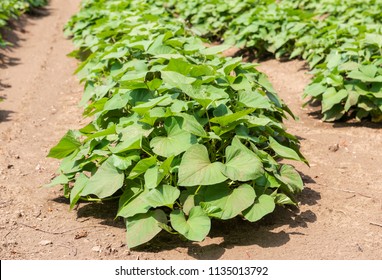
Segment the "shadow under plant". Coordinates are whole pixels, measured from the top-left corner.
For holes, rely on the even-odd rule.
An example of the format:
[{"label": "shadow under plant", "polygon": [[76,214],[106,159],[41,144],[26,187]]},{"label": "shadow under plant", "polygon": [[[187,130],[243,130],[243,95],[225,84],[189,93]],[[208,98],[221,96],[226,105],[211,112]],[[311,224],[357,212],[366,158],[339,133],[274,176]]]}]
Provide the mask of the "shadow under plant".
[{"label": "shadow under plant", "polygon": [[[256,245],[265,248],[279,247],[290,241],[290,235],[305,235],[297,230],[300,228],[306,228],[310,223],[314,223],[317,219],[315,213],[310,210],[302,211],[296,208],[290,208],[276,207],[274,212],[266,216],[260,221],[255,223],[251,223],[240,218],[237,218],[229,221],[213,220],[214,225],[209,235],[210,238],[223,239],[219,244],[211,244],[204,246],[195,243],[183,241],[180,239],[175,239],[164,232],[145,246],[139,247],[138,250],[148,252],[157,252],[179,248],[187,248],[188,255],[196,259],[204,260],[211,259],[218,259],[224,254],[226,250],[239,246],[245,246]],[[302,205],[311,205],[316,204],[321,197],[319,193],[306,187],[302,193],[299,199]],[[287,232],[283,230],[276,232],[272,231],[286,225],[293,230]],[[248,253],[248,259],[256,257]]]},{"label": "shadow under plant", "polygon": [[[223,239],[219,244],[210,244],[203,246],[197,243],[187,242],[180,239],[175,239],[167,233],[162,233],[156,238],[146,245],[137,248],[138,251],[149,252],[159,252],[179,248],[186,248],[188,255],[196,259],[204,260],[213,259],[218,259],[224,254],[226,250],[234,247],[256,245],[265,248],[279,247],[290,241],[290,235],[304,235],[297,228],[307,228],[310,223],[314,223],[317,219],[316,214],[310,210],[301,211],[295,207],[285,207],[277,206],[274,212],[270,213],[260,221],[255,223],[251,223],[239,217],[228,221],[217,220],[213,220],[214,224],[209,235],[210,238]],[[297,198],[301,205],[314,206],[321,198],[320,193],[306,186],[305,188]],[[316,183],[310,176],[301,174],[305,183]],[[281,230],[277,232],[272,231],[276,229],[284,226],[286,225],[292,230],[288,232]],[[249,259],[254,257],[247,253]]]},{"label": "shadow under plant", "polygon": [[[301,211],[300,209],[293,207],[276,207],[274,212],[266,216],[260,221],[255,223],[251,223],[239,217],[228,221],[217,220],[213,220],[213,225],[208,238],[216,239],[220,243],[209,244],[204,246],[199,243],[182,240],[182,238],[176,238],[164,231],[148,243],[134,249],[136,251],[157,253],[163,251],[179,248],[186,251],[189,256],[196,259],[218,259],[224,254],[226,250],[239,246],[246,246],[255,245],[265,248],[279,247],[289,242],[291,235],[305,235],[297,229],[308,227],[310,223],[316,222],[316,214],[310,210]],[[73,210],[77,212],[77,218],[81,219],[94,218],[101,221],[98,224],[125,229],[124,221],[120,218],[115,219],[115,214],[117,210],[117,205],[111,201],[100,203],[81,203]],[[315,205],[321,198],[320,194],[316,191],[310,188],[306,187],[298,197],[301,205]],[[54,199],[55,202],[69,204],[68,199],[62,197]],[[277,232],[272,231],[283,226],[288,226],[290,231],[281,230]],[[304,181],[312,182],[312,179],[304,177]],[[247,258],[254,258],[249,253]]]}]

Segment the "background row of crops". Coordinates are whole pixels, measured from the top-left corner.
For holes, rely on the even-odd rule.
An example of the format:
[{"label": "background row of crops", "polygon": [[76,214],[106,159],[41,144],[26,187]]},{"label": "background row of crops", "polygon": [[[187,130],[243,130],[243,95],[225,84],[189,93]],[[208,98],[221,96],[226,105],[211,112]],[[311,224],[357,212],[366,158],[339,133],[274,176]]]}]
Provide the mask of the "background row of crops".
[{"label": "background row of crops", "polygon": [[382,60],[382,0],[282,0],[278,1],[270,0],[235,0],[231,1],[217,0],[199,0],[183,1],[173,0],[171,1],[150,1],[156,5],[165,6],[168,11],[184,19],[198,34],[233,45],[248,49],[258,56],[273,54],[277,57],[285,56],[290,58],[299,57],[307,61],[314,75],[313,81],[305,90],[305,97],[322,102],[323,120],[332,121],[340,119],[345,116],[355,117],[359,120],[366,117],[371,117],[373,121],[378,122],[382,120],[382,74],[381,66]]},{"label": "background row of crops", "polygon": [[163,230],[196,241],[203,240],[210,230],[212,218],[225,220],[240,216],[253,223],[273,211],[276,205],[297,204],[294,194],[302,190],[303,184],[300,176],[293,166],[280,163],[279,159],[305,160],[299,151],[297,138],[285,131],[281,121],[292,113],[275,92],[264,74],[257,71],[254,64],[243,63],[241,58],[226,58],[219,55],[227,46],[206,47],[207,41],[192,31],[181,17],[177,17],[164,5],[154,4],[150,1],[126,0],[88,0],[83,2],[81,11],[71,19],[66,28],[67,34],[71,35],[78,49],[71,55],[83,60],[76,72],[86,87],[80,104],[85,107],[84,116],[93,118],[91,122],[80,130],[70,130],[50,152],[49,156],[62,160],[58,175],[49,186],[62,184],[72,207],[80,200],[95,201],[113,200],[118,206],[117,216],[126,220],[128,246],[134,247],[147,242]]},{"label": "background row of crops", "polygon": [[[47,0],[1,0],[0,3],[0,28],[2,28],[7,25],[8,21],[12,19],[16,19],[23,13],[29,10],[30,8],[41,7],[47,4]],[[0,47],[4,47],[8,45],[8,43],[2,39],[1,34],[0,37]]]}]

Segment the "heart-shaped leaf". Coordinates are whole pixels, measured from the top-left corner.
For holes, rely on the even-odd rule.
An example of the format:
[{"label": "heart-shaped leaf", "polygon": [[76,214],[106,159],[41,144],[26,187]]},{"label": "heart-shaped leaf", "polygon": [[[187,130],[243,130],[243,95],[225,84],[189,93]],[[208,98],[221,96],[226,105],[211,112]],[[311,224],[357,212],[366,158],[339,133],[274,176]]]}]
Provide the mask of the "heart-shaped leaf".
[{"label": "heart-shaped leaf", "polygon": [[179,176],[178,185],[183,186],[211,185],[223,182],[227,179],[222,173],[224,166],[221,162],[217,162],[211,163],[209,158],[207,149],[204,145],[196,144],[189,148],[184,154],[182,158],[182,161],[179,167]]},{"label": "heart-shaped leaf", "polygon": [[126,225],[127,233],[126,231],[127,244],[129,248],[133,248],[149,241],[157,235],[162,229],[159,224],[167,224],[167,218],[165,213],[161,210],[157,209],[157,210],[142,214],[138,214],[133,217],[126,219]]},{"label": "heart-shaped leaf", "polygon": [[292,166],[285,164],[281,167],[280,171],[280,175],[282,176],[276,175],[276,177],[289,186],[291,192],[293,193],[302,191],[303,187],[303,182],[300,175],[299,174]]},{"label": "heart-shaped leaf", "polygon": [[335,105],[341,103],[341,101],[345,99],[348,95],[347,91],[343,89],[338,91],[333,87],[329,87],[323,94],[322,108],[322,112],[325,112],[329,110]]},{"label": "heart-shaped leaf", "polygon": [[150,206],[156,208],[156,207],[165,206],[172,208],[174,203],[178,198],[180,194],[180,191],[175,187],[168,185],[163,185],[150,191],[145,198],[147,202],[148,202]]},{"label": "heart-shaped leaf", "polygon": [[232,145],[226,148],[226,161],[225,168],[223,173],[229,178],[234,181],[247,181],[256,179],[261,176],[264,172],[262,163],[258,156],[251,151],[242,144],[239,139],[235,137],[232,142]]},{"label": "heart-shaped leaf", "polygon": [[180,210],[174,210],[170,215],[170,219],[172,227],[177,231],[188,239],[194,241],[202,241],[206,237],[210,230],[211,224],[210,218],[208,216],[203,210],[200,206],[195,206],[190,210],[188,218],[186,218],[184,213]]},{"label": "heart-shaped leaf", "polygon": [[210,214],[210,216],[221,219],[225,220],[230,219],[238,215],[253,204],[256,197],[256,194],[253,188],[249,184],[244,184],[235,189],[231,190],[224,184],[218,184],[220,185],[209,186],[204,194],[205,202],[220,209],[220,211],[217,211]]},{"label": "heart-shaped leaf", "polygon": [[274,198],[268,195],[264,194],[258,198],[252,206],[243,211],[243,214],[245,218],[251,222],[254,222],[259,220],[266,215],[274,211],[275,205]]},{"label": "heart-shaped leaf", "polygon": [[123,172],[114,166],[114,159],[111,157],[103,163],[98,169],[96,173],[88,180],[83,189],[81,193],[82,196],[87,196],[85,195],[93,194],[100,198],[104,198],[114,194],[117,190],[121,188],[124,182],[125,177]]},{"label": "heart-shaped leaf", "polygon": [[185,151],[194,144],[196,143],[196,137],[188,132],[182,129],[180,124],[181,120],[174,117],[170,117],[172,118],[167,118],[164,124],[164,127],[167,133],[167,137],[160,136],[156,137],[151,140],[150,145],[155,153],[158,155],[165,157],[175,156]]},{"label": "heart-shaped leaf", "polygon": [[126,189],[120,199],[118,212],[116,216],[127,218],[135,216],[137,214],[147,213],[151,206],[149,202],[146,200],[147,194],[148,196],[149,190],[147,189],[143,190],[140,188],[135,186]]}]

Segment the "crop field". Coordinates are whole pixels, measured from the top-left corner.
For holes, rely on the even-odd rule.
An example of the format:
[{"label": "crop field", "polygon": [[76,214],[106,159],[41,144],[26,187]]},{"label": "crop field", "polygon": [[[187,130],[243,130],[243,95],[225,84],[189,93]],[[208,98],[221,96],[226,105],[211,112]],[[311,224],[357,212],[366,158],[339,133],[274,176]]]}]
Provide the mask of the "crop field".
[{"label": "crop field", "polygon": [[382,259],[382,158],[378,156],[382,146],[382,1],[265,0],[178,0],[68,0],[64,6],[59,0],[8,1],[0,3],[0,175],[1,238],[0,257],[7,259]]}]

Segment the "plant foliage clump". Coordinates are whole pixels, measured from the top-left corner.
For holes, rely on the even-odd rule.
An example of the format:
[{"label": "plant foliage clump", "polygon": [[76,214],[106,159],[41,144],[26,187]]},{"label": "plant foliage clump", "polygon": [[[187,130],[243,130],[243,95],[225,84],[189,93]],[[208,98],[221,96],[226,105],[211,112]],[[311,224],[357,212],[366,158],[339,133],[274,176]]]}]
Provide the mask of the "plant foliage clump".
[{"label": "plant foliage clump", "polygon": [[202,241],[209,232],[212,218],[227,220],[239,215],[253,223],[274,210],[275,205],[297,204],[294,195],[302,190],[303,183],[299,174],[291,165],[279,163],[280,158],[307,162],[299,151],[297,138],[285,131],[281,121],[291,112],[275,92],[265,75],[257,71],[254,64],[243,63],[241,58],[225,58],[219,55],[227,46],[206,47],[206,41],[189,30],[184,22],[175,18],[162,6],[151,5],[149,1],[105,0],[89,0],[83,2],[82,10],[70,20],[66,28],[67,34],[71,35],[78,49],[72,55],[83,60],[76,73],[85,84],[85,91],[81,103],[85,108],[84,115],[93,117],[92,121],[80,130],[70,130],[50,152],[48,156],[62,159],[58,175],[48,186],[63,185],[72,208],[80,199],[94,201],[118,199],[118,215],[126,221],[128,246],[134,247],[149,241],[162,230],[196,241]]},{"label": "plant foliage clump", "polygon": [[[1,0],[0,5],[0,28],[2,28],[7,25],[8,20],[17,18],[23,13],[29,9],[33,7],[41,7],[47,4],[47,0]],[[0,47],[5,47],[10,44],[9,43],[3,40],[0,34]]]},{"label": "plant foliage clump", "polygon": [[305,90],[304,96],[313,101],[318,99],[322,104],[323,121],[334,121],[346,116],[354,117],[359,120],[367,117],[376,122],[382,121],[382,30],[381,26],[382,20],[381,12],[382,8],[382,0],[349,0],[343,1],[321,0],[286,0],[278,1],[274,0],[242,1],[206,0],[178,1],[173,1],[160,1],[170,12],[176,14],[185,19],[192,28],[202,36],[222,40],[230,44],[249,49],[259,56],[266,54],[273,54],[277,57],[286,56],[291,58],[300,57],[307,61],[314,75],[313,81]]}]

